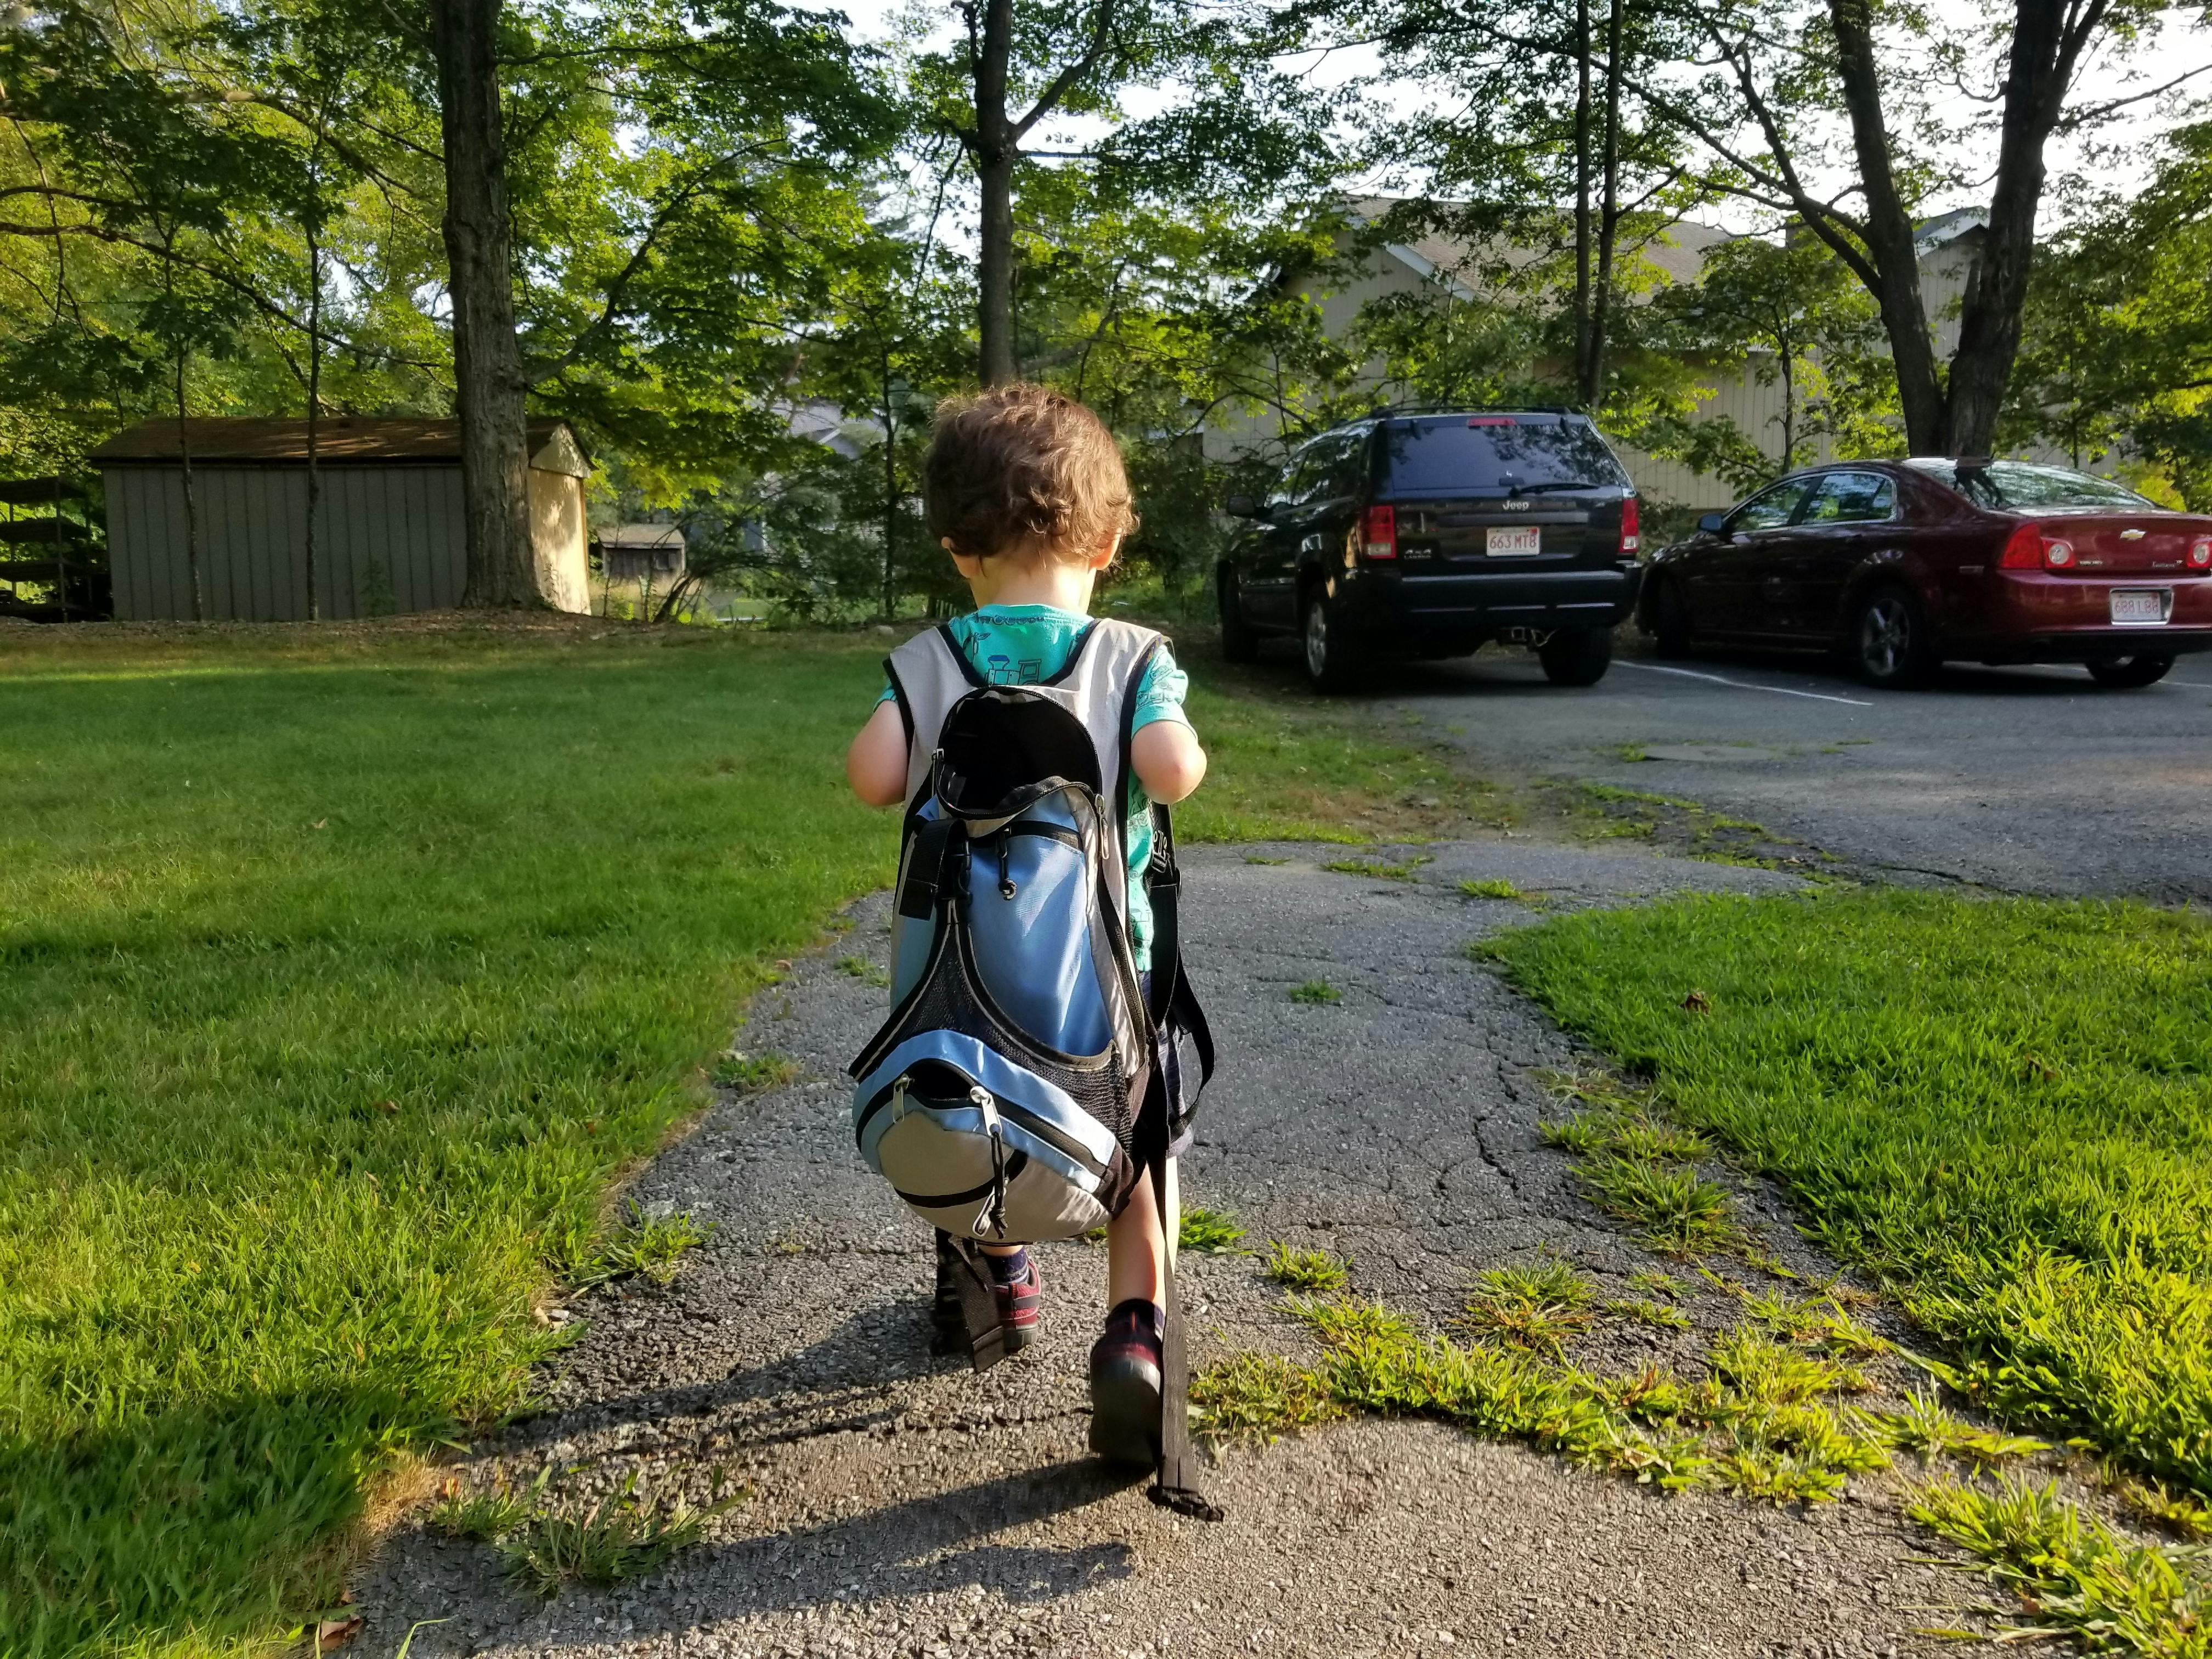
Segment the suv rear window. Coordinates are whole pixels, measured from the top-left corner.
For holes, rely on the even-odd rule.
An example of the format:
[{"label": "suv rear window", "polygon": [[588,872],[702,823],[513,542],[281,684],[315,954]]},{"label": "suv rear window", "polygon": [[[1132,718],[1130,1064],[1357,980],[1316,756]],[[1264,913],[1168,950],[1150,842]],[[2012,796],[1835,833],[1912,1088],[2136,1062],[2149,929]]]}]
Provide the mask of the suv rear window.
[{"label": "suv rear window", "polygon": [[2061,468],[2008,461],[1993,461],[1980,466],[1962,467],[1948,459],[1913,459],[1908,463],[1980,506],[2000,509],[2081,506],[2139,509],[2156,505],[2115,482]]},{"label": "suv rear window", "polygon": [[1389,490],[1400,494],[1443,493],[1517,485],[1524,489],[1568,486],[1628,488],[1629,481],[1595,428],[1586,422],[1554,416],[1457,415],[1393,421],[1383,429],[1381,475]]}]

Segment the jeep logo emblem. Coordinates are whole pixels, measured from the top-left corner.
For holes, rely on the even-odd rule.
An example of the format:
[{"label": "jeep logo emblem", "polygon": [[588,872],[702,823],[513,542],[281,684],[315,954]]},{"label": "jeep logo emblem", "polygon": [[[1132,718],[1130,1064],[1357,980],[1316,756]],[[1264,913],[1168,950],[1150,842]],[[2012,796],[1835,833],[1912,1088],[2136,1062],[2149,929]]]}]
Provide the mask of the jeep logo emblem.
[{"label": "jeep logo emblem", "polygon": [[1517,498],[1509,498],[1503,504],[1507,510],[1525,510],[1532,505],[1528,500]]}]

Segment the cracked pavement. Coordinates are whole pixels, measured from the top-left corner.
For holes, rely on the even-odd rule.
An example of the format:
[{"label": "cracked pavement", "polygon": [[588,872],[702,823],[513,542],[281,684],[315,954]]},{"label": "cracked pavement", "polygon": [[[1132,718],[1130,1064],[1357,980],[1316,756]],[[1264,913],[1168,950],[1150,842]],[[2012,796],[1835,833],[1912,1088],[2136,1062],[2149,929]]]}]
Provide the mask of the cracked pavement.
[{"label": "cracked pavement", "polygon": [[[791,1085],[719,1103],[640,1177],[632,1195],[715,1224],[670,1286],[629,1281],[575,1298],[583,1333],[545,1376],[546,1409],[478,1445],[454,1474],[523,1486],[550,1464],[569,1504],[638,1485],[651,1495],[743,1495],[696,1546],[643,1579],[540,1601],[503,1581],[494,1550],[403,1520],[354,1587],[369,1652],[393,1656],[413,1630],[414,1659],[453,1656],[1245,1655],[1886,1656],[1936,1651],[1916,1634],[1972,1587],[1929,1560],[1883,1478],[1856,1481],[1849,1500],[1802,1516],[1713,1494],[1672,1498],[1430,1422],[1357,1420],[1261,1449],[1230,1449],[1209,1478],[1230,1518],[1211,1528],[1165,1513],[1084,1455],[1086,1352],[1103,1306],[1103,1247],[1044,1246],[1044,1340],[983,1376],[928,1355],[929,1240],[852,1151],[842,1067],[881,1018],[884,993],[838,961],[885,957],[887,902],[880,895],[854,908],[849,930],[756,1000],[737,1046],[799,1061]],[[1349,1256],[1353,1291],[1442,1324],[1483,1268],[1561,1255],[1621,1296],[1628,1273],[1659,1264],[1576,1195],[1565,1157],[1540,1145],[1540,1070],[1577,1064],[1575,1047],[1464,949],[1473,938],[1537,914],[1531,904],[1464,896],[1462,878],[1504,878],[1557,910],[1682,890],[1779,891],[1793,879],[1759,870],[1513,842],[1432,845],[1410,881],[1324,871],[1344,850],[1300,845],[1191,849],[1186,855],[1188,957],[1224,1054],[1184,1175],[1185,1203],[1231,1211],[1255,1247],[1276,1238]],[[1310,1352],[1252,1254],[1184,1256],[1196,1364],[1242,1347]],[[1596,1370],[1687,1359],[1724,1316],[1711,1297],[1684,1299],[1699,1332],[1606,1327],[1572,1353]],[[1784,1260],[1822,1273],[1769,1193],[1744,1184],[1743,1206]],[[1293,1003],[1291,988],[1322,978],[1342,990],[1336,1005]]]}]

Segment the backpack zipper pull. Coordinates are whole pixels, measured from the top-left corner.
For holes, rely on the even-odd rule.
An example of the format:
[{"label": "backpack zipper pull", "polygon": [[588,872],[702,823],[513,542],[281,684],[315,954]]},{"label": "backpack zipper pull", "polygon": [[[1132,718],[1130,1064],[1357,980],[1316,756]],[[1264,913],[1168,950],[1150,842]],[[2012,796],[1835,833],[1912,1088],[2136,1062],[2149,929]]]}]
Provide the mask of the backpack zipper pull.
[{"label": "backpack zipper pull", "polygon": [[1001,830],[998,839],[999,890],[1002,899],[1011,900],[1016,896],[1017,888],[1010,875],[1010,852],[1011,835],[1009,831]]},{"label": "backpack zipper pull", "polygon": [[1006,1202],[1006,1164],[1003,1125],[993,1095],[979,1085],[971,1088],[969,1097],[979,1109],[991,1143],[993,1172],[991,1200],[975,1222],[973,1231],[978,1237],[1003,1233]]}]

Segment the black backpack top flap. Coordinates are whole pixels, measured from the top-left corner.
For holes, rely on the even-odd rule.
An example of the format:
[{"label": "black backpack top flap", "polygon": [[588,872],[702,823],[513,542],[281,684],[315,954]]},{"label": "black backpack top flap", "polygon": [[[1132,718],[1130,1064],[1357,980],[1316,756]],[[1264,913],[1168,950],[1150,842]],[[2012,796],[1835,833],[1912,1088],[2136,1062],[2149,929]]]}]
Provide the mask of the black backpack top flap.
[{"label": "black backpack top flap", "polygon": [[985,819],[1012,817],[1048,793],[1078,785],[1097,797],[1103,793],[1097,753],[1082,722],[1054,699],[1018,686],[988,686],[972,691],[952,706],[941,728],[936,758],[935,794],[945,810],[963,817]]}]

